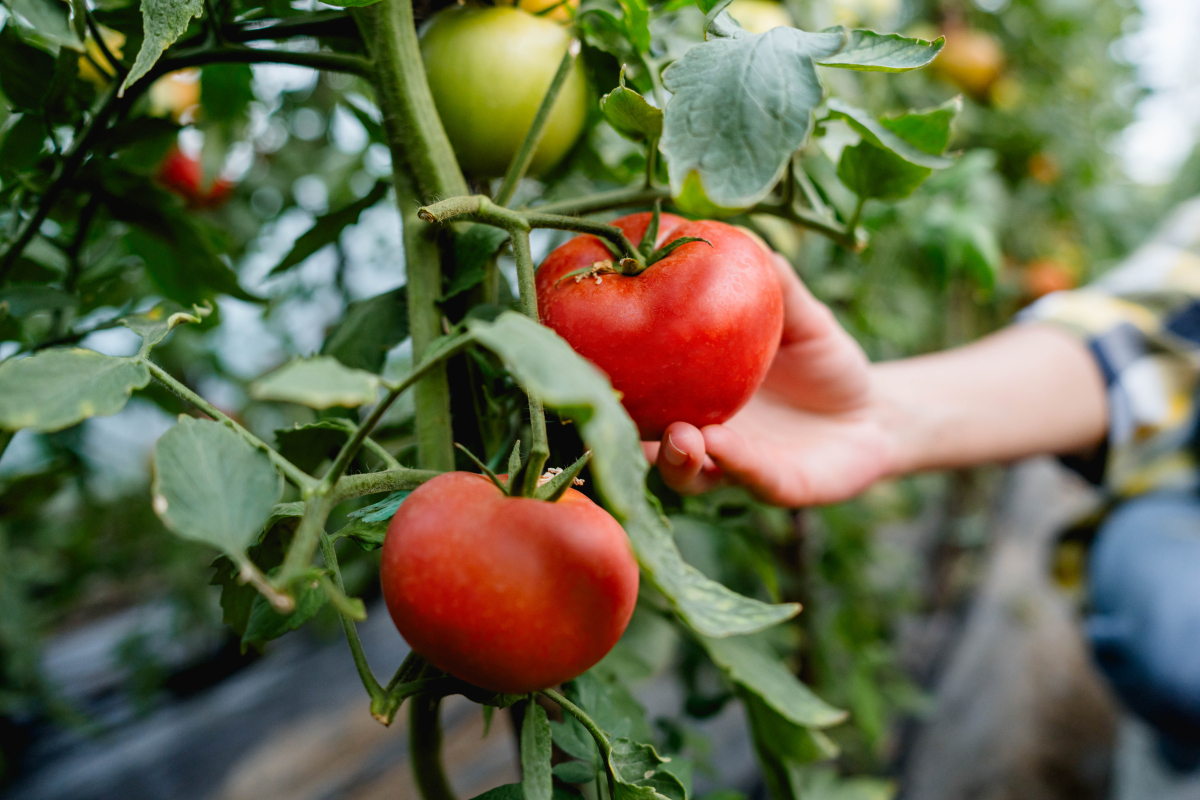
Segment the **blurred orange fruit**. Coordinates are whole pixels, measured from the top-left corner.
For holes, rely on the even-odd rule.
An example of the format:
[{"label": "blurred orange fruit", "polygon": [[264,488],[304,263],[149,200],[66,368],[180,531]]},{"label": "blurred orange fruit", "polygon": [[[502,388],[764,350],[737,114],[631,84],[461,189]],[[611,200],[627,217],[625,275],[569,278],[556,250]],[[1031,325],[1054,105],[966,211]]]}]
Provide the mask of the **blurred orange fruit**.
[{"label": "blurred orange fruit", "polygon": [[988,92],[1000,77],[1006,64],[1003,48],[995,37],[983,31],[957,27],[945,29],[946,44],[933,64],[936,72],[966,92],[979,99],[986,98]]}]

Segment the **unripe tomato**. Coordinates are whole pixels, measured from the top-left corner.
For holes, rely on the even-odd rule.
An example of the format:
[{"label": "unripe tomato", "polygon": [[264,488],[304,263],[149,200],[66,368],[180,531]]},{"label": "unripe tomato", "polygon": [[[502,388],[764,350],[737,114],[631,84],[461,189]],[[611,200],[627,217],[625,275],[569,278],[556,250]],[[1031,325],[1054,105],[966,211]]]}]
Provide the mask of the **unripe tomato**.
[{"label": "unripe tomato", "polygon": [[522,693],[547,688],[578,676],[599,661],[619,639],[632,615],[638,592],[638,568],[625,532],[614,518],[582,494],[570,489],[556,502],[507,496],[482,475],[451,471],[426,482],[405,499],[390,523],[382,551],[381,586],[392,620],[411,647],[438,668],[478,686],[497,692]]},{"label": "unripe tomato", "polygon": [[771,0],[734,0],[727,8],[730,14],[739,24],[746,31],[753,34],[760,34],[779,27],[792,26],[791,17],[781,3]]},{"label": "unripe tomato", "polygon": [[[115,66],[108,61],[99,45],[93,37],[89,36],[85,42],[86,52],[91,58],[80,56],[78,62],[78,76],[91,83],[99,90],[106,88],[116,71]],[[123,58],[122,50],[126,39],[124,33],[98,25],[104,43],[115,58]]]},{"label": "unripe tomato", "polygon": [[201,91],[199,69],[186,69],[170,73],[157,80],[150,86],[149,93],[152,114],[156,116],[171,116],[178,122],[184,114],[199,104]]},{"label": "unripe tomato", "polygon": [[[439,11],[421,31],[421,50],[433,99],[462,169],[481,178],[503,175],[521,144],[572,38],[570,32],[556,23],[511,7],[473,8],[458,6]],[[562,87],[530,167],[531,174],[540,174],[561,160],[582,132],[587,112],[587,88],[579,68],[574,66]]]},{"label": "unripe tomato", "polygon": [[[761,246],[735,227],[718,221],[689,221],[664,213],[660,223],[659,244],[684,236],[700,237],[712,243],[688,242],[638,275],[600,274],[578,280],[568,274],[613,257],[592,235],[576,237],[551,253],[537,272],[538,301],[542,321],[561,335],[575,350],[607,373],[644,439],[659,439],[668,425],[679,420],[699,426],[724,422],[746,403],[762,382],[780,343],[783,320],[782,292],[771,258]],[[641,212],[614,221],[635,243],[639,241],[652,216]]]},{"label": "unripe tomato", "polygon": [[178,148],[173,148],[160,164],[156,177],[160,184],[183,199],[192,208],[211,208],[219,206],[228,200],[235,186],[228,181],[218,178],[207,187],[203,186],[203,170],[199,160],[184,153]]},{"label": "unripe tomato", "polygon": [[935,70],[963,90],[978,98],[983,98],[1001,75],[1005,65],[1005,54],[999,42],[987,32],[966,28],[954,28],[945,30],[946,42],[943,49],[933,63]]}]

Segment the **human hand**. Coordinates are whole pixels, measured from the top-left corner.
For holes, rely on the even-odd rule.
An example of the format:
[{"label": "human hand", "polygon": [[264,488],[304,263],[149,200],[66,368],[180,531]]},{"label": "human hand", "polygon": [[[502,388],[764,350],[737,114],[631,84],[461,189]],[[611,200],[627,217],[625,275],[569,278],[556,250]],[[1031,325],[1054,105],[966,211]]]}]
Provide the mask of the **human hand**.
[{"label": "human hand", "polygon": [[685,494],[703,492],[723,482],[745,486],[760,499],[783,507],[830,503],[849,498],[892,471],[895,447],[874,402],[869,362],[858,344],[841,328],[829,308],[813,297],[784,258],[773,256],[783,291],[785,318],[780,348],[763,384],[748,404],[726,423],[700,428],[678,421],[667,428],[661,441],[643,443],[648,459],[656,463],[667,485]]}]

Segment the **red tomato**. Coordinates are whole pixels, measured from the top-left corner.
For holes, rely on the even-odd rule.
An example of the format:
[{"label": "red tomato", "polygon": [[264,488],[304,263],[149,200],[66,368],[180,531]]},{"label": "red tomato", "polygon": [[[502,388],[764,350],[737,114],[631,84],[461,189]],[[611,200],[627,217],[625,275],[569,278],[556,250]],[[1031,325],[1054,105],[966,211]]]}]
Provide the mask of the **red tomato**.
[{"label": "red tomato", "polygon": [[570,489],[556,502],[506,496],[484,476],[453,471],[429,480],[405,499],[390,524],[382,551],[381,580],[383,595],[396,626],[412,648],[441,670],[491,691],[522,693],[543,689],[574,678],[598,662],[620,638],[633,612],[638,592],[638,568],[625,532],[614,518],[582,494]]},{"label": "red tomato", "polygon": [[[682,421],[701,426],[724,422],[746,403],[762,382],[781,341],[783,317],[781,287],[769,255],[747,235],[731,225],[714,221],[689,221],[664,213],[660,222],[659,245],[682,236],[701,237],[713,245],[691,241],[636,276],[608,274],[576,280],[567,274],[612,257],[593,235],[577,237],[550,253],[536,275],[541,320],[569,342],[574,349],[607,373],[644,439],[658,439],[671,422]],[[637,244],[651,218],[651,213],[638,213],[614,221]]]},{"label": "red tomato", "polygon": [[234,187],[231,183],[222,179],[215,180],[207,189],[203,187],[203,170],[199,161],[187,155],[177,148],[173,148],[164,159],[160,165],[156,176],[159,183],[182,198],[189,206],[199,208],[211,208],[223,204],[232,193]]}]

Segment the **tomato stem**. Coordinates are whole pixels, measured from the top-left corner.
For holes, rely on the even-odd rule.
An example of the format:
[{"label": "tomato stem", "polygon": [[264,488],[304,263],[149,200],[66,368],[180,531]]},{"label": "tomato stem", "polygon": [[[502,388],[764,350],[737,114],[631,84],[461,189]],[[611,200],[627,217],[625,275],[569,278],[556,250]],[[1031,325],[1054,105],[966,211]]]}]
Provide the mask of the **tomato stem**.
[{"label": "tomato stem", "polygon": [[456,800],[441,763],[440,754],[442,735],[439,714],[441,697],[423,694],[413,698],[410,710],[410,750],[415,780],[424,800]]},{"label": "tomato stem", "polygon": [[[523,484],[519,489],[522,496],[533,496],[541,473],[549,454],[544,408],[540,398],[527,392],[530,416],[531,446],[525,466]],[[511,233],[512,247],[517,268],[519,294],[522,312],[535,322],[540,322],[535,281],[535,270],[527,230],[513,229]]]},{"label": "tomato stem", "polygon": [[[384,696],[384,690],[375,677],[366,658],[357,631],[354,620],[339,610],[338,613],[359,677],[370,697],[373,705]],[[336,587],[344,593],[344,584],[334,544],[329,535],[322,530],[320,540],[323,556],[327,567],[333,574]]]},{"label": "tomato stem", "polygon": [[554,105],[561,90],[571,72],[580,49],[580,45],[578,39],[572,39],[544,96],[532,123],[518,151],[510,162],[502,183],[495,197],[495,203],[508,207],[520,181],[526,174],[549,121]]}]

